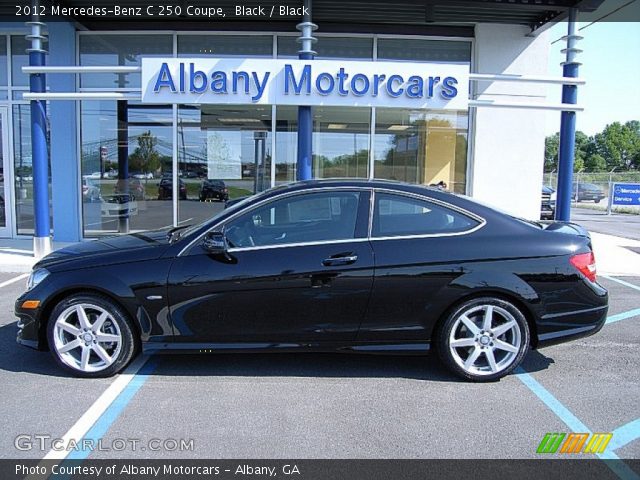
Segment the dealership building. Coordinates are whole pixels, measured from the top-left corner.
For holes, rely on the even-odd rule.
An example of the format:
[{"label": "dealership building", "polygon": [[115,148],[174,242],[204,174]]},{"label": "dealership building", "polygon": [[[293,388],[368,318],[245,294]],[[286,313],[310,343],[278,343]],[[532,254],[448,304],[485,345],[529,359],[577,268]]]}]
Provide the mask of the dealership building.
[{"label": "dealership building", "polygon": [[[34,129],[30,100],[46,105],[46,147],[49,212],[49,226],[54,241],[70,241],[192,223],[207,219],[224,207],[217,195],[243,196],[301,178],[361,177],[387,179],[429,185],[444,182],[449,190],[468,195],[519,216],[534,219],[539,216],[544,157],[545,109],[563,110],[580,110],[546,97],[547,84],[562,71],[547,72],[550,41],[547,28],[578,9],[593,10],[600,3],[571,0],[457,1],[400,2],[312,0],[308,16],[301,2],[283,2],[295,7],[279,13],[274,2],[263,2],[265,16],[256,8],[236,12],[236,2],[220,1],[180,2],[180,17],[142,8],[139,16],[85,16],[73,7],[88,7],[86,1],[66,0],[67,12],[50,12],[51,5],[43,1],[42,25],[25,24],[35,19],[27,8],[17,17],[16,6],[0,8],[0,148],[2,172],[0,238],[33,236],[37,223],[38,183],[32,136]],[[49,70],[27,69],[36,31],[47,38],[41,43]],[[30,74],[44,79],[44,93],[30,94]],[[109,9],[113,2],[94,0],[92,6]]]}]

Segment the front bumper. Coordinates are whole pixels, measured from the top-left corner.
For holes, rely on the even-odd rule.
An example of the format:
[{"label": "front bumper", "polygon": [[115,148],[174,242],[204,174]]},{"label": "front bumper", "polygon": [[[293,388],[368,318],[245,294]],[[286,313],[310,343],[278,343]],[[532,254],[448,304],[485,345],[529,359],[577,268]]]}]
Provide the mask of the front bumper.
[{"label": "front bumper", "polygon": [[[18,318],[17,325],[17,334],[16,341],[20,344],[32,348],[40,350],[46,349],[46,339],[40,333],[41,316],[45,298],[41,298],[33,292],[36,289],[23,293],[15,302],[14,310],[15,314]],[[22,305],[27,300],[40,300],[40,306],[36,308],[30,309],[23,308]]]}]

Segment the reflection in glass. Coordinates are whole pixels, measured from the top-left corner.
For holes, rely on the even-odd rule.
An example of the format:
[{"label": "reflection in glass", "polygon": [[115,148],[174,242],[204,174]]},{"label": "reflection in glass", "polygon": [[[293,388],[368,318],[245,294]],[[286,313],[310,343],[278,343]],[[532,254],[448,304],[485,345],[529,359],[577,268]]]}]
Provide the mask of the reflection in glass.
[{"label": "reflection in glass", "polygon": [[448,111],[416,111],[400,109],[376,109],[375,144],[375,158],[374,177],[421,184],[432,185],[444,182],[449,190],[465,194],[468,116],[465,111],[452,112]]},{"label": "reflection in glass", "polygon": [[[119,35],[80,35],[79,39],[80,57],[80,66],[133,66],[140,65],[141,56],[153,57],[164,56],[171,56],[173,49],[171,35],[117,34]],[[87,73],[81,75],[81,87],[106,88],[125,88],[140,87],[140,74]]]},{"label": "reflection in glass", "polygon": [[82,101],[81,106],[81,163],[82,185],[83,223],[85,236],[141,231],[172,226],[173,222],[171,197],[166,195],[162,185],[167,180],[172,181],[172,107],[161,105],[144,105],[123,101]]},{"label": "reflection in glass", "polygon": [[[313,48],[317,52],[316,59],[326,59],[343,58],[369,60],[373,59],[373,39],[364,37],[331,37],[321,36]],[[277,42],[278,48],[278,58],[298,58],[298,53],[300,46],[296,36],[278,36]]]},{"label": "reflection in glass", "polygon": [[4,87],[8,86],[7,63],[7,37],[3,35],[0,35],[0,87]]},{"label": "reflection in glass", "polygon": [[186,187],[187,197],[180,202],[179,217],[181,221],[191,224],[212,217],[224,207],[223,201],[227,198],[236,198],[249,195],[269,188],[271,184],[271,106],[251,106],[181,105],[179,109],[178,122],[178,158],[181,180]]},{"label": "reflection in glass", "polygon": [[28,65],[29,61],[27,49],[31,47],[23,35],[11,36],[11,52],[12,56],[11,61],[11,68],[12,86],[29,86],[29,77],[22,72],[22,67]]},{"label": "reflection in glass", "polygon": [[4,125],[2,123],[4,117],[0,117],[0,228],[3,228],[7,226],[5,198],[9,198],[5,194],[4,165],[5,157],[4,159],[3,129]]},{"label": "reflection in glass", "polygon": [[[15,198],[16,220],[17,234],[33,235],[34,231],[33,177],[31,136],[30,105],[13,105],[13,127]],[[53,226],[51,214],[51,171],[49,158],[49,187],[50,225]],[[47,135],[50,130],[47,124]],[[46,145],[50,145],[48,137]]]},{"label": "reflection in glass", "polygon": [[178,35],[178,57],[240,56],[244,58],[259,57],[271,57],[273,48],[273,37],[269,35]]},{"label": "reflection in glass", "polygon": [[[312,170],[314,178],[338,178],[349,177],[368,178],[370,125],[371,110],[367,108],[317,107],[313,109],[313,163]],[[296,175],[297,141],[297,107],[282,106],[277,109],[276,149],[278,153],[275,166],[276,184],[280,184],[295,181]]]},{"label": "reflection in glass", "polygon": [[378,53],[377,58],[380,60],[408,60],[422,62],[430,61],[435,62],[460,63],[470,63],[471,55],[471,43],[467,41],[456,41],[390,38],[378,38]]}]

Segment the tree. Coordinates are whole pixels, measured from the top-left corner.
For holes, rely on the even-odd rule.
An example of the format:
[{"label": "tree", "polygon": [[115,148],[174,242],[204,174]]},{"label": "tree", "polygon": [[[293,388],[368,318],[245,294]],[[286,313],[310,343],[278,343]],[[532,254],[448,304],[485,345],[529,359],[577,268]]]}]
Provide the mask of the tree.
[{"label": "tree", "polygon": [[149,172],[155,172],[160,166],[160,155],[156,148],[157,142],[157,138],[148,131],[138,136],[138,145],[134,151],[129,157],[129,167],[130,171]]},{"label": "tree", "polygon": [[584,163],[584,167],[587,172],[603,172],[607,171],[607,163],[604,157],[597,153],[593,153],[586,157]]},{"label": "tree", "polygon": [[609,169],[614,168],[621,170],[636,169],[640,167],[640,122],[636,121],[629,121],[623,125],[618,122],[607,125],[601,133],[595,135],[595,152],[604,158]]},{"label": "tree", "polygon": [[558,165],[559,141],[559,132],[545,138],[545,148],[544,169],[547,173],[557,169]]}]

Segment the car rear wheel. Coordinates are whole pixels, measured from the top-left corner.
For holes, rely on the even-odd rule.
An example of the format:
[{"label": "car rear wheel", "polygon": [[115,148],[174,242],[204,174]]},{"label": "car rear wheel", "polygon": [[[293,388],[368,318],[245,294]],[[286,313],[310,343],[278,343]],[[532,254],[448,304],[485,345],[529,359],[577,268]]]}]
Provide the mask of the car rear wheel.
[{"label": "car rear wheel", "polygon": [[484,382],[497,380],[507,375],[520,364],[529,347],[529,330],[526,319],[520,310],[511,303],[501,299],[490,297],[485,297],[467,301],[452,312],[437,331],[436,338],[436,348],[443,363],[456,375],[471,381]]},{"label": "car rear wheel", "polygon": [[86,377],[104,377],[112,375],[123,369],[130,361],[134,355],[135,345],[132,326],[125,312],[117,305],[107,298],[97,295],[77,294],[66,298],[55,307],[51,315],[47,330],[49,347],[57,363],[77,376]]}]

